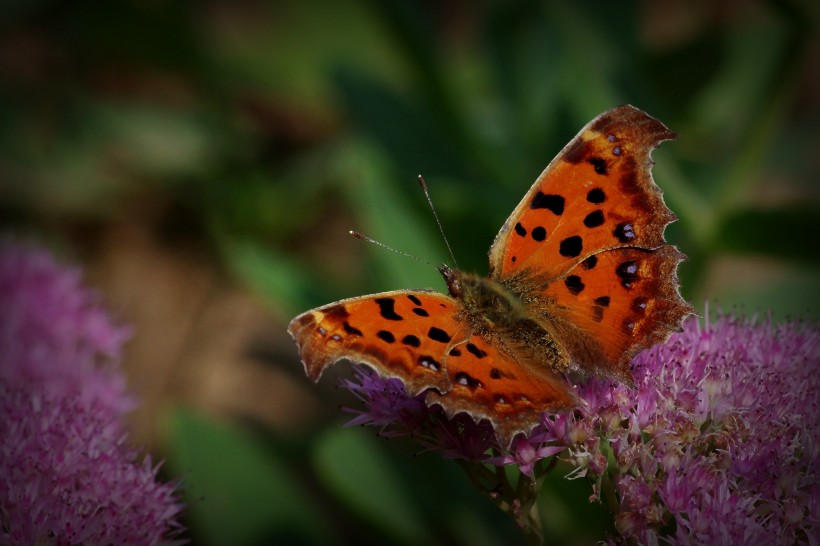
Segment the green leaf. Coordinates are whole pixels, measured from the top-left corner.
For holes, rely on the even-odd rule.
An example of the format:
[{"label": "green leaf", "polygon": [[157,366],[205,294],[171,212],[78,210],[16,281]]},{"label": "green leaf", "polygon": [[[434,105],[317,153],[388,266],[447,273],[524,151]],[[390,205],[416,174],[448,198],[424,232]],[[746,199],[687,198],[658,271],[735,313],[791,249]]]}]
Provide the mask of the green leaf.
[{"label": "green leaf", "polygon": [[214,546],[249,545],[282,541],[316,544],[326,544],[331,535],[321,519],[317,517],[316,510],[292,476],[292,469],[274,452],[263,447],[248,435],[223,425],[218,425],[188,411],[178,411],[172,418],[173,435],[170,445],[169,465],[175,474],[184,475],[187,514],[198,543]]},{"label": "green leaf", "polygon": [[372,436],[353,428],[332,428],[318,440],[313,460],[318,478],[353,514],[377,528],[391,544],[435,544],[397,468],[392,466]]}]

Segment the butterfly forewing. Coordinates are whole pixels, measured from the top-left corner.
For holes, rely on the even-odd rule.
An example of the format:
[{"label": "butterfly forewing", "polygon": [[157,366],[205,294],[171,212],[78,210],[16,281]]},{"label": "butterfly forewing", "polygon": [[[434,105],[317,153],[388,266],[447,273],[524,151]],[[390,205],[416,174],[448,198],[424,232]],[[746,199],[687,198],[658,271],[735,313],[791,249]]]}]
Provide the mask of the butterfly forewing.
[{"label": "butterfly forewing", "polygon": [[545,279],[559,278],[576,264],[604,249],[629,246],[653,249],[664,243],[663,232],[666,225],[675,218],[664,203],[661,192],[652,179],[650,151],[661,142],[675,137],[661,122],[626,104],[602,114],[589,123],[546,168],[503,226],[490,250],[491,278],[503,278],[528,267]]},{"label": "butterfly forewing", "polygon": [[344,300],[299,315],[289,324],[288,331],[297,343],[308,376],[316,382],[327,367],[342,359],[368,364],[383,375],[399,378],[404,382],[409,392],[414,395],[428,388],[435,388],[442,392],[449,390],[450,381],[445,369],[443,359],[453,333],[462,327],[455,319],[460,304],[450,296],[428,291],[395,291]]}]

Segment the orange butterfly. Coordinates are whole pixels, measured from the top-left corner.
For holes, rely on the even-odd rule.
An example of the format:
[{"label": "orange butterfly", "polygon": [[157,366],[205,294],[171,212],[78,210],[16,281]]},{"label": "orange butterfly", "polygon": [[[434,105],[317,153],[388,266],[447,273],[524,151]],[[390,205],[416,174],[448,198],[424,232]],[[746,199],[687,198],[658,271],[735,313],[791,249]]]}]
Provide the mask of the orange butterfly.
[{"label": "orange butterfly", "polygon": [[543,413],[572,407],[576,402],[574,391],[562,374],[570,372],[610,377],[631,383],[629,365],[633,355],[667,338],[693,310],[680,296],[676,268],[685,256],[664,240],[664,227],[675,219],[652,178],[650,152],[661,142],[677,136],[660,122],[628,104],[604,113],[588,123],[544,170],[500,230],[490,249],[490,275],[484,277],[443,266],[439,269],[449,287],[449,295],[423,290],[400,290],[344,300],[303,313],[292,320],[287,330],[298,344],[307,375],[316,382],[328,366],[343,359],[367,364],[384,376],[400,378],[411,396],[426,391],[427,404],[440,404],[449,416],[465,411],[477,422],[483,419],[490,421],[500,442],[507,447],[517,433],[528,433]]}]

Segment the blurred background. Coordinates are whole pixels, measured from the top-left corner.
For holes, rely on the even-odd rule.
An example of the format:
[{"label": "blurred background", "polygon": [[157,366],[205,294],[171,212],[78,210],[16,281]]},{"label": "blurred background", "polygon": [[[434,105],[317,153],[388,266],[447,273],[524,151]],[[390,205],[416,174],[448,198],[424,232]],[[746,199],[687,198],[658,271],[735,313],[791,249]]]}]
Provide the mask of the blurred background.
[{"label": "blurred background", "polygon": [[[506,544],[521,541],[514,524],[472,488],[457,465],[402,441],[377,439],[374,430],[342,428],[338,406],[356,404],[335,386],[342,366],[316,386],[307,381],[285,327],[292,316],[314,306],[379,290],[445,286],[434,269],[356,240],[346,233],[355,230],[437,264],[448,258],[415,177],[422,172],[462,269],[487,273],[487,249],[500,226],[547,163],[595,114],[628,102],[659,118],[682,136],[655,151],[655,178],[678,219],[666,236],[690,257],[681,269],[684,296],[702,313],[706,302],[740,314],[764,313],[817,320],[820,298],[820,220],[817,2],[806,1],[698,0],[603,2],[349,0],[344,2],[108,0],[104,1],[8,0],[0,4],[0,219],[4,232],[46,243],[66,261],[79,263],[118,319],[135,326],[124,366],[142,405],[133,415],[133,440],[164,460],[166,477],[183,476],[189,534],[194,545],[260,545],[292,540],[307,544]],[[540,499],[550,543],[590,544],[611,530],[604,507],[588,504],[589,484],[563,480],[560,466]]]}]

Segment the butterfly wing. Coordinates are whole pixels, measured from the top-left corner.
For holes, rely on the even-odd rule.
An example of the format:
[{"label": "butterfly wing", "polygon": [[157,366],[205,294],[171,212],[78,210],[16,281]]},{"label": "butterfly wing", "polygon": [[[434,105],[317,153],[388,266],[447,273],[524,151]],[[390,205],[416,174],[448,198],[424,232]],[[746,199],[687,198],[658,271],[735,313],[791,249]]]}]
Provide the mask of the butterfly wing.
[{"label": "butterfly wing", "polygon": [[666,225],[675,219],[664,203],[661,192],[652,179],[650,152],[661,142],[677,136],[659,121],[632,106],[624,105],[601,114],[584,127],[545,169],[502,227],[490,250],[490,277],[501,278],[530,267],[546,278],[558,278],[589,256],[607,249],[626,247],[656,248],[664,243],[663,232]]},{"label": "butterfly wing", "polygon": [[530,430],[544,410],[570,407],[576,401],[563,378],[536,366],[525,367],[503,350],[472,334],[467,324],[460,319],[462,303],[450,296],[428,291],[395,291],[344,300],[303,313],[292,320],[287,330],[297,343],[308,376],[316,382],[327,367],[342,359],[367,364],[382,375],[401,379],[411,395],[430,389],[428,403],[439,403],[449,416],[464,411],[478,421],[485,418],[491,421],[500,441],[510,443],[516,432]]},{"label": "butterfly wing", "polygon": [[422,291],[395,291],[344,300],[303,313],[291,321],[288,331],[297,343],[307,375],[314,381],[318,381],[325,369],[341,359],[368,364],[383,376],[400,378],[412,396],[430,387],[446,393],[452,385],[444,367],[444,355],[453,332],[460,327],[455,318],[460,304],[452,298],[439,293]]},{"label": "butterfly wing", "polygon": [[476,422],[485,419],[492,423],[497,438],[502,446],[509,446],[517,432],[528,433],[538,422],[543,412],[567,409],[577,404],[577,398],[564,378],[535,363],[522,362],[498,346],[477,335],[471,335],[449,350],[446,368],[453,387],[444,394],[433,391],[428,392],[427,403],[439,403],[448,415],[452,416],[460,412],[467,412]]},{"label": "butterfly wing", "polygon": [[491,277],[502,284],[526,285],[537,320],[567,352],[574,365],[583,370],[629,380],[628,364],[636,352],[666,339],[693,309],[680,298],[676,270],[684,256],[664,241],[664,227],[674,219],[652,177],[650,152],[661,142],[675,137],[660,121],[627,104],[601,114],[582,129],[543,172],[499,232],[490,250]]},{"label": "butterfly wing", "polygon": [[575,366],[586,372],[613,376],[630,383],[629,363],[639,351],[666,340],[671,333],[679,328],[681,320],[694,311],[679,295],[676,268],[685,257],[672,246],[667,244],[650,251],[637,248],[620,248],[604,251],[586,260],[571,270],[562,280],[550,284],[542,291],[549,303],[549,329],[558,338]]}]

